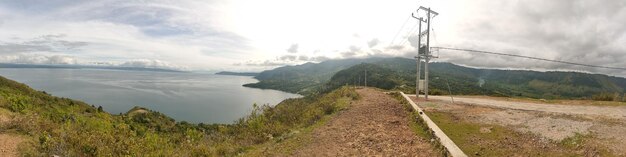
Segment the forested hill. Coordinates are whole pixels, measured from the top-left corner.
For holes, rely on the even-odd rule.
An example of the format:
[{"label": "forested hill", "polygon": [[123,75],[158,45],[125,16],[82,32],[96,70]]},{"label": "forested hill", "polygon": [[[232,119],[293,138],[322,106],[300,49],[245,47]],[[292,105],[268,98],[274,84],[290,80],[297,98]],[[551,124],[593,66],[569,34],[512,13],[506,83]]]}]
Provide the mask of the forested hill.
[{"label": "forested hill", "polygon": [[318,63],[306,63],[301,65],[280,67],[272,70],[267,70],[259,73],[255,78],[261,81],[257,83],[247,84],[243,86],[266,89],[275,89],[294,93],[307,94],[317,92],[319,88],[329,80],[337,72],[363,62],[375,62],[385,60],[384,58],[371,58],[367,59],[354,59],[334,60],[330,60]]},{"label": "forested hill", "polygon": [[[548,99],[557,98],[587,98],[600,93],[608,93],[622,95],[626,89],[626,78],[616,77],[599,74],[591,74],[575,72],[544,72],[521,70],[503,70],[470,68],[449,63],[440,62],[430,64],[431,91],[435,94],[448,94],[446,82],[450,84],[453,94],[488,95],[521,97],[544,98]],[[386,89],[390,88],[389,83],[395,84],[393,88],[409,92],[414,91],[415,82],[416,64],[413,59],[401,58],[371,58],[365,59],[332,60],[319,63],[310,63],[294,66],[286,66],[262,72],[256,78],[261,81],[257,83],[244,85],[249,87],[268,88],[304,94],[316,93],[321,89],[329,87],[333,88],[339,85],[352,84],[356,82],[364,82],[355,80],[364,75],[364,70],[368,68],[368,85]],[[372,82],[377,79],[387,79],[383,85]]]},{"label": "forested hill", "polygon": [[215,73],[217,75],[225,75],[242,76],[256,76],[260,73],[250,72],[232,72],[226,71],[223,71]]}]

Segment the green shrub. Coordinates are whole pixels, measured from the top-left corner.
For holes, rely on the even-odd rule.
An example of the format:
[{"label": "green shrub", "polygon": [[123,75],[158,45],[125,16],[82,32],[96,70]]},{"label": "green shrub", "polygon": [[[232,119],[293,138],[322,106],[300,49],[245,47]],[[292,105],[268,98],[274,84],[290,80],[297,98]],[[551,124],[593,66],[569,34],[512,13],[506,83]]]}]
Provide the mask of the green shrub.
[{"label": "green shrub", "polygon": [[592,95],[592,100],[601,101],[612,101],[616,100],[614,94],[608,93],[602,92],[604,93],[600,93],[598,94]]},{"label": "green shrub", "polygon": [[9,109],[14,112],[24,112],[32,108],[32,104],[30,102],[30,98],[25,96],[19,95],[8,95],[7,97],[8,101],[10,104]]}]

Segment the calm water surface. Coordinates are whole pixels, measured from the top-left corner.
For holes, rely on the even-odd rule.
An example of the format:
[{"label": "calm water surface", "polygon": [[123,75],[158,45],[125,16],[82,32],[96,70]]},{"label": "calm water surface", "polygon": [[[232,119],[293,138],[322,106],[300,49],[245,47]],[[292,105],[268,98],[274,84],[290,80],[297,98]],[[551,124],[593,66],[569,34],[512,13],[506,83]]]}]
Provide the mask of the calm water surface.
[{"label": "calm water surface", "polygon": [[250,113],[253,103],[274,105],[287,98],[301,97],[300,95],[273,90],[266,90],[243,87],[242,84],[257,82],[254,78],[246,76],[234,76],[193,73],[105,70],[93,69],[24,69],[0,68],[0,75],[16,81],[24,83],[35,89],[45,91],[55,96],[66,97],[83,101],[96,106],[102,106],[107,111],[114,114],[124,113],[135,106],[141,106],[158,111],[174,118],[178,121],[182,121],[210,123],[231,123],[235,120]]}]

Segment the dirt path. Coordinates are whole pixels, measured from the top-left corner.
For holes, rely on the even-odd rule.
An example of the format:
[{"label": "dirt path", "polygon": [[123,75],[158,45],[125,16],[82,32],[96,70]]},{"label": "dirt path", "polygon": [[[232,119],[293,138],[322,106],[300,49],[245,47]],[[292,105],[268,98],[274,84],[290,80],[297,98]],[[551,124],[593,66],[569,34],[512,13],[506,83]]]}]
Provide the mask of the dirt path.
[{"label": "dirt path", "polygon": [[428,140],[419,137],[410,129],[408,116],[402,105],[391,97],[373,89],[360,89],[356,91],[361,95],[362,99],[353,102],[349,108],[339,113],[324,125],[312,131],[313,141],[295,152],[293,156],[437,156]]},{"label": "dirt path", "polygon": [[16,135],[4,134],[0,134],[0,156],[5,157],[19,156],[18,155],[18,151],[17,153],[18,145],[24,140]]},{"label": "dirt path", "polygon": [[13,118],[12,114],[7,110],[0,108],[0,153],[0,157],[7,157],[18,156],[18,152],[17,151],[18,146],[23,140],[23,138],[22,138],[17,135],[10,134],[1,132],[5,127],[8,123],[10,123]]},{"label": "dirt path", "polygon": [[[460,102],[472,104],[503,108],[522,110],[540,111],[547,112],[559,113],[570,114],[591,115],[596,116],[605,116],[611,118],[626,119],[626,106],[593,106],[571,105],[542,104],[538,103],[518,102],[495,100],[489,99],[473,98],[459,97],[455,97],[454,100]],[[429,96],[429,98],[446,101],[450,101],[450,97],[446,96]]]}]

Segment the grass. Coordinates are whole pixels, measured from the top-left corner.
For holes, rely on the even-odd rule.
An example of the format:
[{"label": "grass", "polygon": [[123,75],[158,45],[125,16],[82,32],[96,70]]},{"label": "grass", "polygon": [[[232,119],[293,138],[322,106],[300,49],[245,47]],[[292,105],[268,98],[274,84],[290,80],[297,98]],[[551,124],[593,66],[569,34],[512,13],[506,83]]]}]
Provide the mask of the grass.
[{"label": "grass", "polygon": [[[477,144],[474,139],[480,139],[484,140],[491,141],[503,140],[507,135],[512,134],[510,131],[503,128],[502,127],[487,125],[482,126],[477,124],[457,121],[451,116],[441,112],[431,112],[427,113],[432,120],[457,144],[466,154],[476,154],[477,151],[479,155],[490,156],[498,156],[507,155],[507,153],[500,149],[496,150],[485,151],[484,146]],[[489,134],[484,134],[480,133],[480,127],[492,127],[492,132]]]},{"label": "grass", "polygon": [[[602,101],[584,100],[572,100],[573,103],[570,104],[587,104],[593,106],[626,106],[626,102],[608,101]],[[566,103],[569,101],[564,101],[566,105],[571,103]]]},{"label": "grass", "polygon": [[[4,118],[10,118],[14,116],[14,113],[9,110],[4,108],[0,108],[0,116]],[[5,119],[0,119],[3,120]]]},{"label": "grass", "polygon": [[569,137],[560,141],[560,145],[561,145],[568,148],[577,148],[581,145],[583,144],[584,140],[590,137],[590,135],[584,135],[577,133],[575,134],[577,135],[570,137]]},{"label": "grass", "polygon": [[431,131],[420,116],[418,112],[416,112],[410,104],[400,93],[396,92],[393,92],[389,94],[401,103],[403,105],[405,112],[410,116],[407,116],[409,123],[410,121],[409,126],[414,133],[419,137],[423,139],[430,140],[434,140],[430,143],[434,146],[435,146],[437,151],[440,152],[439,156],[448,156],[447,153],[448,153],[445,149],[443,145],[441,145],[437,139],[436,141],[433,134]]},{"label": "grass", "polygon": [[[291,131],[291,132],[267,142],[264,144],[253,147],[245,153],[245,156],[284,156],[292,154],[298,149],[303,147],[310,142],[313,138],[311,134],[313,130],[322,126],[335,115],[335,113],[323,116],[319,121],[312,125]],[[339,111],[345,109],[349,107],[350,103],[353,99],[349,98],[342,98],[337,101],[337,106]]]},{"label": "grass", "polygon": [[438,104],[430,102],[421,103],[424,105],[422,106],[428,107],[435,108],[439,106]]},{"label": "grass", "polygon": [[609,150],[604,148],[600,148],[599,144],[591,141],[595,138],[593,134],[588,134],[584,135],[582,134],[576,133],[576,135],[569,137],[558,142],[559,145],[568,149],[572,150],[576,150],[593,149],[598,151],[598,155],[601,156],[615,156]]},{"label": "grass", "polygon": [[253,147],[245,153],[245,156],[272,156],[289,155],[293,153],[298,149],[301,148],[314,139],[311,134],[313,130],[322,126],[333,116],[326,116],[314,125],[297,130],[292,131],[292,132],[277,139],[271,141],[264,144]]},{"label": "grass", "polygon": [[424,139],[430,139],[434,136],[430,134],[425,124],[420,123],[420,118],[419,113],[417,113],[405,98],[400,94],[396,92],[393,92],[389,94],[400,102],[403,106],[405,112],[409,115],[407,120],[410,121],[409,126],[412,130],[414,132],[420,137]]}]

